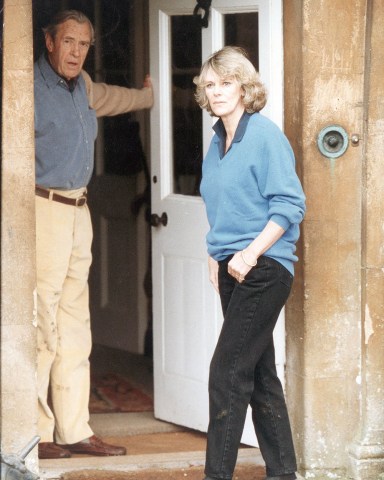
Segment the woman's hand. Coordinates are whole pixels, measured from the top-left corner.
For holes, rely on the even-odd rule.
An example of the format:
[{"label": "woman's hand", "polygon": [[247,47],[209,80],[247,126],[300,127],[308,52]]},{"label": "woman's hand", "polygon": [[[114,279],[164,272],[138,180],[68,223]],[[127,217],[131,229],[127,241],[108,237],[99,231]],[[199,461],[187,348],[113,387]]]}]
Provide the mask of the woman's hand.
[{"label": "woman's hand", "polygon": [[240,283],[243,282],[246,275],[251,270],[252,266],[246,264],[243,259],[241,250],[232,256],[233,257],[228,264],[228,273],[233,277]]},{"label": "woman's hand", "polygon": [[272,246],[284,233],[284,229],[275,222],[270,220],[260,234],[243,250],[236,253],[228,264],[228,273],[241,283],[243,282],[245,277],[252,267],[256,266],[258,258]]},{"label": "woman's hand", "polygon": [[219,293],[218,280],[218,262],[211,257],[209,255],[208,259],[209,279],[211,283],[217,292],[218,293]]}]

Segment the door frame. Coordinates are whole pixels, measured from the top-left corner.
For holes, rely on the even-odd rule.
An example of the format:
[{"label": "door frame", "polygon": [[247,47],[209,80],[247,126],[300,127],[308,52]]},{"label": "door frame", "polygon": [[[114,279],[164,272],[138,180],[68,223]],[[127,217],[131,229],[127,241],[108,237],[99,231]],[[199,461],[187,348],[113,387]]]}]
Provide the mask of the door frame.
[{"label": "door frame", "polygon": [[[177,221],[171,217],[173,204],[183,205],[183,196],[172,192],[173,172],[169,165],[172,157],[172,100],[171,89],[170,16],[175,15],[192,14],[193,10],[187,0],[181,0],[176,4],[168,0],[158,0],[150,3],[150,48],[153,79],[155,88],[155,105],[152,111],[151,133],[152,145],[152,212],[160,215],[167,210],[170,226],[158,227],[153,231],[153,279],[154,293],[153,297],[154,325],[154,337],[155,414],[161,419],[205,431],[207,427],[208,396],[202,397],[196,391],[195,402],[202,401],[206,408],[200,406],[196,410],[204,410],[204,420],[193,423],[191,417],[181,420],[182,413],[176,414],[177,407],[187,409],[191,395],[177,406],[175,399],[179,390],[169,380],[169,386],[163,387],[168,381],[161,377],[162,370],[167,370],[164,366],[164,352],[160,350],[166,343],[164,336],[166,329],[163,324],[167,306],[164,300],[169,290],[162,276],[156,273],[156,269],[164,271],[164,262],[169,260],[169,251],[164,255],[161,248],[165,248],[162,233]],[[283,29],[281,0],[242,0],[242,5],[232,6],[228,0],[214,0],[210,12],[210,28],[202,29],[202,60],[224,45],[224,28],[221,16],[227,13],[251,12],[259,11],[259,46],[265,38],[264,44],[269,46],[260,51],[259,64],[260,74],[269,91],[274,93],[263,112],[279,126],[283,125],[283,64],[282,35]],[[285,336],[284,315],[281,315],[275,334],[280,338],[281,347],[277,353],[278,369],[280,377],[284,382],[285,350]],[[213,119],[204,111],[203,116],[203,146],[205,154],[211,139]],[[191,216],[190,209],[204,209],[201,197],[186,197],[184,203],[185,211]],[[242,441],[255,445],[255,435],[252,427],[247,429]],[[212,314],[222,315],[217,296],[209,305]],[[172,244],[175,249],[178,243],[185,243],[177,231],[178,241],[172,239]],[[216,336],[220,330],[222,321],[217,316]],[[170,398],[159,399],[156,394],[163,388],[162,394]],[[204,373],[208,379],[208,365],[203,366]],[[195,355],[206,355],[206,350]],[[251,426],[250,414],[247,423]],[[202,382],[195,382],[195,388]],[[206,232],[201,232],[202,240]],[[208,348],[213,351],[214,344]],[[206,287],[212,289],[211,284]]]}]

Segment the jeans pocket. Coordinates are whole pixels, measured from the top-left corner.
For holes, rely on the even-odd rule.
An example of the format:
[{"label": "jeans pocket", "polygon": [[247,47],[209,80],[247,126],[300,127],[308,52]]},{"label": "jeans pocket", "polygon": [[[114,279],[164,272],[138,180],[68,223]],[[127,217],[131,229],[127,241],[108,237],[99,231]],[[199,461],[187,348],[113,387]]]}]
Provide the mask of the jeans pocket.
[{"label": "jeans pocket", "polygon": [[280,282],[284,285],[291,289],[291,288],[293,281],[293,275],[282,265],[281,264],[279,273],[280,275]]}]

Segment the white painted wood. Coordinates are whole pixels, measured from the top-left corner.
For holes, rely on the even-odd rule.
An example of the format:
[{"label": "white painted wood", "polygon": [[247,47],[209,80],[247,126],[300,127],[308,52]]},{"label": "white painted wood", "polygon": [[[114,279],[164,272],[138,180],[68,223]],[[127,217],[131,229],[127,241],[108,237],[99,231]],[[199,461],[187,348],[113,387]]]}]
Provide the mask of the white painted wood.
[{"label": "white painted wood", "polygon": [[[198,197],[172,194],[172,167],[170,50],[170,16],[175,15],[191,15],[194,7],[189,0],[150,0],[150,45],[151,71],[155,92],[155,103],[151,115],[151,164],[152,186],[152,212],[160,215],[165,211],[168,216],[168,225],[152,228],[154,364],[155,417],[205,432],[208,424],[208,398],[207,387],[209,364],[222,323],[222,317],[219,298],[209,283],[205,237],[208,228],[203,201]],[[259,11],[260,73],[270,92],[268,106],[264,113],[274,120],[278,125],[282,126],[282,13],[280,0],[212,0],[209,28],[202,29],[202,61],[209,55],[223,46],[223,16],[228,13]],[[284,380],[285,347],[284,336],[284,319],[281,315],[275,334],[278,367],[280,378]],[[212,136],[212,118],[204,112],[203,119],[203,146],[206,153]],[[252,445],[257,445],[251,421],[248,416],[242,442]]]}]

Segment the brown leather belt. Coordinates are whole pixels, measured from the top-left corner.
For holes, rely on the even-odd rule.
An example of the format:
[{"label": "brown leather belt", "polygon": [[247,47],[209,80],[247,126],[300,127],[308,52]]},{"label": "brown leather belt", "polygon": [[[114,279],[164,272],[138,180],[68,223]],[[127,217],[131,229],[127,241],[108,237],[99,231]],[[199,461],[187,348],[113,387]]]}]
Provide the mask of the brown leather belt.
[{"label": "brown leather belt", "polygon": [[86,192],[84,192],[82,196],[77,198],[69,198],[52,192],[48,189],[43,188],[36,185],[35,190],[35,194],[41,197],[48,199],[68,205],[74,206],[78,206],[78,207],[86,205],[87,199]]}]

